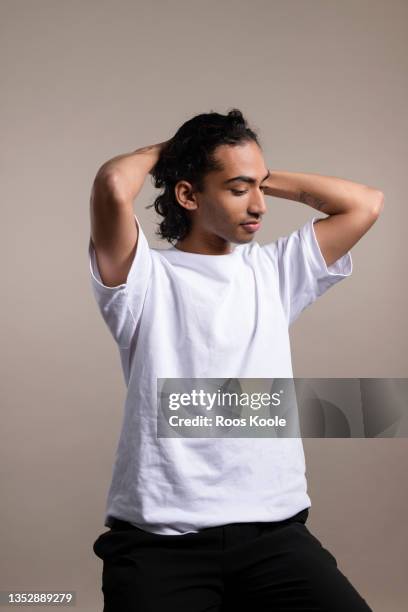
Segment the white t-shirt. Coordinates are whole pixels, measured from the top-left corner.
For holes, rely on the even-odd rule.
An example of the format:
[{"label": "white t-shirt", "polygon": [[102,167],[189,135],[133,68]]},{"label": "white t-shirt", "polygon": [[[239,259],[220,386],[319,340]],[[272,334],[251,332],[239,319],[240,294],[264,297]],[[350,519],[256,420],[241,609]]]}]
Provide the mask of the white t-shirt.
[{"label": "white t-shirt", "polygon": [[157,438],[157,378],[293,378],[288,328],[304,309],[334,284],[353,273],[350,251],[327,268],[313,229],[314,217],[298,230],[263,246],[254,241],[235,246],[232,253],[218,256],[188,253],[172,247],[165,249],[151,249],[135,214],[139,233],[137,249],[125,284],[111,288],[102,284],[91,239],[88,248],[92,288],[101,313],[118,346],[127,390],[123,420],[107,502],[104,526],[111,527],[110,517],[119,518],[147,531],[168,535],[177,535],[234,522],[281,521],[311,506],[305,475],[305,458],[301,438]]}]

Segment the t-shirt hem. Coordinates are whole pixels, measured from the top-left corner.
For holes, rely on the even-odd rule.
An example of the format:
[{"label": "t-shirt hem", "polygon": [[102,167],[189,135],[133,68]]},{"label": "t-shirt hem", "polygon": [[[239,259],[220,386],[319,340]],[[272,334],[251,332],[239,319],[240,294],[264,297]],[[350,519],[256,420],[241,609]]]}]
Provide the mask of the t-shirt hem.
[{"label": "t-shirt hem", "polygon": [[353,270],[353,264],[350,250],[329,266],[327,265],[320,248],[314,229],[314,223],[320,218],[314,217],[309,221],[307,222],[300,233],[302,239],[305,245],[305,250],[311,265],[316,273],[321,276],[347,277],[351,275]]}]

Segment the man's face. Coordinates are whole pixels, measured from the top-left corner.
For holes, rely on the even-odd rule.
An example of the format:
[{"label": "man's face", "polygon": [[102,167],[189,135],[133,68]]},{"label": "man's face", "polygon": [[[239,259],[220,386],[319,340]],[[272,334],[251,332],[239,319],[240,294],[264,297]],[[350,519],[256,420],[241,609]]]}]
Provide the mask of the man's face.
[{"label": "man's face", "polygon": [[[230,242],[241,244],[250,242],[255,237],[257,226],[252,227],[243,224],[250,221],[259,223],[266,210],[262,182],[266,179],[268,172],[261,150],[255,142],[251,141],[236,146],[224,145],[217,147],[214,155],[222,164],[223,170],[207,174],[204,179],[204,193],[183,191],[182,185],[191,184],[181,181],[179,194],[189,212],[192,222],[192,229],[184,241],[190,247],[194,244],[203,250],[224,251]],[[254,180],[250,183],[242,178],[230,181],[237,176]]]}]

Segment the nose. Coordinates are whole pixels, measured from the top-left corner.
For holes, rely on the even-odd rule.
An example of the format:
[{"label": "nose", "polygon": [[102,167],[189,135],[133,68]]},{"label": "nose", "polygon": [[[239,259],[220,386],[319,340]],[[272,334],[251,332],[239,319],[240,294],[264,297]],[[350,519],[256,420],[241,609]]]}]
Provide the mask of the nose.
[{"label": "nose", "polygon": [[250,204],[248,207],[248,213],[259,217],[266,213],[266,206],[263,193],[258,194],[253,196]]}]

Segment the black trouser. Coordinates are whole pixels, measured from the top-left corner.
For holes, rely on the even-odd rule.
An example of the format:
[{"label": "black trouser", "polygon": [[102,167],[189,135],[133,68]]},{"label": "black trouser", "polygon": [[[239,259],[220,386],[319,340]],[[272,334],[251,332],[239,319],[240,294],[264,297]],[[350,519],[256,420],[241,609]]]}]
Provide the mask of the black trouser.
[{"label": "black trouser", "polygon": [[93,544],[94,553],[103,560],[102,587],[104,598],[104,612],[212,612],[244,610],[251,612],[364,612],[373,611],[339,569],[335,558],[306,527],[308,508],[290,518],[279,522],[235,523],[202,529],[197,533],[178,535],[163,535],[146,532],[116,518],[110,530],[101,534]]}]

